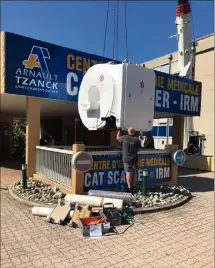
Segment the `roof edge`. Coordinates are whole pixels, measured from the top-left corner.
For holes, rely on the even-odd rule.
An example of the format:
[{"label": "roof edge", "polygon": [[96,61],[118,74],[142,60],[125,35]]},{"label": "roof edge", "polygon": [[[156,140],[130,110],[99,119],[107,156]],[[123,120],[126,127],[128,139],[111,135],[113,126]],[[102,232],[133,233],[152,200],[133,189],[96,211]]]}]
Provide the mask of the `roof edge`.
[{"label": "roof edge", "polygon": [[[146,64],[155,60],[159,60],[159,59],[167,57],[167,59],[169,55],[174,55],[179,51],[173,51],[175,52],[171,52],[157,57],[158,58],[154,58],[150,60],[147,60],[147,61],[140,63],[142,64]],[[210,37],[214,36],[214,33],[212,33],[207,35],[194,39],[196,40],[192,40],[193,43],[193,41],[197,41],[197,42]]]}]

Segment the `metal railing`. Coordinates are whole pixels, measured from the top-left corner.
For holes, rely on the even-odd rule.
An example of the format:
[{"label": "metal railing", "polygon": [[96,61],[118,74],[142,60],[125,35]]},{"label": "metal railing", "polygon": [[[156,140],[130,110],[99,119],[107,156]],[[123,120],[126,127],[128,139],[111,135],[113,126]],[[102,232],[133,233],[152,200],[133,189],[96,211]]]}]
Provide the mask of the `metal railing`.
[{"label": "metal railing", "polygon": [[109,151],[111,147],[109,146],[86,146],[85,149],[85,151],[91,152],[104,151]]},{"label": "metal railing", "polygon": [[71,186],[71,166],[72,154],[72,150],[65,150],[54,148],[40,146],[36,146],[36,173],[37,173],[53,181],[62,185],[70,188]]},{"label": "metal railing", "polygon": [[[85,151],[90,151],[94,152],[95,150],[95,152],[98,151],[108,151],[112,148],[109,146],[85,146]],[[65,146],[61,145],[63,146],[59,145],[61,146],[51,146],[47,148],[55,148],[57,149],[70,150],[68,151],[72,150],[72,145],[70,146]]]},{"label": "metal railing", "polygon": [[[72,171],[72,154],[73,154],[72,150],[58,149],[62,147],[54,148],[43,146],[36,146],[36,173],[41,175],[45,177],[51,181],[59,184],[68,188],[71,188],[72,178],[71,179]],[[95,147],[91,146],[93,147],[88,147],[88,151],[93,157],[98,156],[106,156],[121,155],[121,150],[117,151],[111,151],[109,147],[105,146],[101,147]],[[142,149],[138,154],[143,155],[158,155],[168,153],[170,153],[166,150],[147,150]]]}]

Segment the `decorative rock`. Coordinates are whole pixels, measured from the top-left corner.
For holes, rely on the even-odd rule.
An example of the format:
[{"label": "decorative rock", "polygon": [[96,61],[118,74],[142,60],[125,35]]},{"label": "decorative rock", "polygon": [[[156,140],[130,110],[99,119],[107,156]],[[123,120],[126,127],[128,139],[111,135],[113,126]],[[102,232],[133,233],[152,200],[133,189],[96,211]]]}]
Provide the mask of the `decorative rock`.
[{"label": "decorative rock", "polygon": [[62,194],[63,193],[60,192],[56,193],[56,197],[60,199],[61,197],[62,199]]},{"label": "decorative rock", "polygon": [[55,193],[59,190],[57,186],[54,186],[53,189],[54,193]]},{"label": "decorative rock", "polygon": [[37,188],[33,190],[34,194],[39,193],[39,189]]},{"label": "decorative rock", "polygon": [[142,203],[142,207],[148,208],[151,207],[158,207],[169,205],[175,203],[180,200],[185,196],[190,194],[189,190],[183,187],[179,186],[180,187],[172,186],[165,186],[161,185],[160,187],[150,187],[148,192],[148,196],[144,197],[139,194],[135,195],[133,199],[136,203],[138,200]]},{"label": "decorative rock", "polygon": [[138,208],[142,207],[142,203],[140,201],[136,201],[138,202],[135,202],[135,207]]},{"label": "decorative rock", "polygon": [[145,207],[146,205],[146,201],[144,199],[142,202],[142,207]]},{"label": "decorative rock", "polygon": [[[65,194],[58,190],[60,189],[57,189],[59,188],[53,189],[51,185],[47,185],[39,181],[32,180],[28,180],[28,188],[26,189],[22,189],[20,181],[16,182],[14,186],[14,189],[17,194],[24,198],[26,198],[31,201],[39,202],[40,203],[44,202],[52,204],[56,202],[58,198],[64,198],[65,196]],[[55,190],[57,191],[55,192],[54,190]]]}]

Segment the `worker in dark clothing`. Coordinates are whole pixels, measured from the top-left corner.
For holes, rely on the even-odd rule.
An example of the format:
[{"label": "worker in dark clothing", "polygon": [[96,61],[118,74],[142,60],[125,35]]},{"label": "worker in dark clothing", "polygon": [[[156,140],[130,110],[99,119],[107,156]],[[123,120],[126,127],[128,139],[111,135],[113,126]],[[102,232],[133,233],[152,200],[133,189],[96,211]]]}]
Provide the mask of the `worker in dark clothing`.
[{"label": "worker in dark clothing", "polygon": [[149,132],[146,132],[146,138],[145,136],[144,146],[142,147],[149,149],[155,149],[154,143],[154,139],[151,134],[151,131],[147,131]]},{"label": "worker in dark clothing", "polygon": [[48,144],[48,138],[46,134],[45,136],[40,139],[40,146],[47,146]]},{"label": "worker in dark clothing", "polygon": [[45,136],[41,138],[40,141],[40,146],[47,146],[54,145],[54,140],[52,136],[48,135],[43,135]]},{"label": "worker in dark clothing", "polygon": [[141,146],[141,144],[138,136],[136,136],[136,132],[134,128],[130,127],[128,130],[128,135],[122,135],[122,131],[120,130],[118,131],[116,139],[122,144],[122,159],[123,161],[126,178],[127,185],[128,187],[128,191],[135,195],[136,191],[137,172],[137,168],[138,158],[137,153],[138,151]]}]

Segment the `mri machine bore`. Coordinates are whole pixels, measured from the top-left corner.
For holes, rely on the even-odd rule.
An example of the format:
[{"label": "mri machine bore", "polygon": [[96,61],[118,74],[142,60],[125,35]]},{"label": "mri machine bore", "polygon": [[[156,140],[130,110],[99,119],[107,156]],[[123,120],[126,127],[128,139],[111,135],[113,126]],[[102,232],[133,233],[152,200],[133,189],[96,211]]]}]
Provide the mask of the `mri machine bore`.
[{"label": "mri machine bore", "polygon": [[138,131],[149,131],[153,128],[154,108],[155,84],[155,74],[154,70],[147,69],[130,63],[114,64],[97,64],[88,69],[82,81],[79,92],[78,103],[78,109],[81,120],[85,127],[90,130],[97,130],[106,127],[110,127],[120,128],[126,131],[129,127],[133,127]]}]

